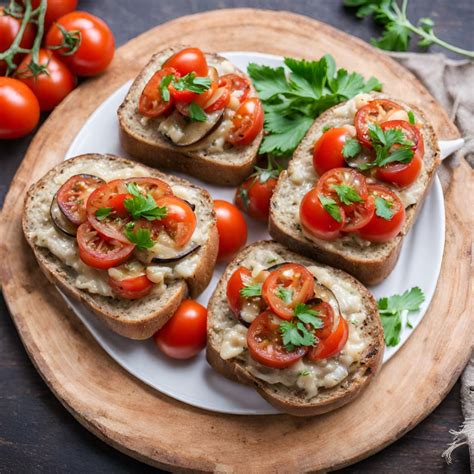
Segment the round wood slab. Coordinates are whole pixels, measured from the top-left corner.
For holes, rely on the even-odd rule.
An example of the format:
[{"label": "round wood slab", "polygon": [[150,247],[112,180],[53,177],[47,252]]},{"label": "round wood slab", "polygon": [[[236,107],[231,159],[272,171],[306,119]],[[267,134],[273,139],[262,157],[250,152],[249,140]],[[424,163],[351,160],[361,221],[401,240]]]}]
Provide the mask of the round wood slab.
[{"label": "round wood slab", "polygon": [[29,185],[62,160],[73,138],[96,107],[117,88],[138,73],[153,52],[178,43],[195,45],[209,51],[244,50],[315,59],[326,53],[333,54],[339,66],[380,78],[389,94],[420,104],[431,117],[441,139],[457,138],[459,133],[442,109],[415,77],[385,55],[359,40],[314,20],[286,12],[240,9],[217,11],[181,18],[148,31],[119,49],[112,65],[104,75],[87,81],[72,93],[51,115],[36,135],[12,184],[4,205],[1,241],[1,273],[4,295],[21,338],[33,362],[53,392],[76,419],[99,437],[118,449],[149,464],[175,470],[185,469],[226,472],[315,471],[336,469],[366,457],[391,443],[412,428],[438,405],[452,386],[469,357],[472,344],[473,312],[470,306],[470,231],[473,227],[472,172],[464,161],[455,169],[446,168],[451,183],[446,193],[447,222],[445,255],[436,294],[421,325],[360,398],[332,414],[304,419],[283,415],[265,416],[231,416],[212,413],[190,407],[160,394],[134,379],[107,356],[67,307],[55,288],[42,275],[22,235],[20,223],[24,195]]}]

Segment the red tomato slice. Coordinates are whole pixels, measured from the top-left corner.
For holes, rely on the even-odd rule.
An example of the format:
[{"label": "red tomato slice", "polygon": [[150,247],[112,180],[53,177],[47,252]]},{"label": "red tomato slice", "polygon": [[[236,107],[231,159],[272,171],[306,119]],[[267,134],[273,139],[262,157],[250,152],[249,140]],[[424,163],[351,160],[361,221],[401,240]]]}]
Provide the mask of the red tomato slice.
[{"label": "red tomato slice", "polygon": [[405,222],[406,214],[403,204],[397,195],[384,186],[380,185],[369,185],[369,192],[374,201],[379,197],[389,202],[390,211],[394,214],[389,220],[379,216],[375,213],[367,224],[358,231],[359,235],[365,239],[374,242],[386,242],[392,239],[399,234],[402,229]]},{"label": "red tomato slice", "polygon": [[171,83],[168,88],[171,95],[171,96],[175,102],[180,102],[184,104],[188,104],[194,101],[200,95],[196,93],[188,90],[180,90],[176,89],[172,83]]},{"label": "red tomato slice", "polygon": [[105,182],[100,178],[95,176],[84,174],[73,176],[66,181],[57,192],[57,200],[59,207],[66,218],[72,223],[77,226],[85,222],[87,218],[86,207],[88,199],[92,192]]},{"label": "red tomato slice", "polygon": [[317,174],[320,176],[331,169],[336,168],[344,167],[346,164],[342,151],[346,141],[352,137],[346,128],[333,128],[323,133],[323,134],[316,143],[313,152],[313,166]]},{"label": "red tomato slice", "polygon": [[344,226],[342,229],[343,232],[353,232],[365,226],[371,219],[374,214],[375,208],[374,200],[368,195],[364,203],[360,203],[345,212],[345,216],[346,218]]},{"label": "red tomato slice", "polygon": [[239,100],[242,104],[247,98],[251,90],[251,85],[248,79],[242,76],[232,73],[221,76],[221,80],[226,82],[230,84],[230,91],[239,91],[240,93]]},{"label": "red tomato slice", "polygon": [[219,86],[214,93],[209,99],[203,106],[205,112],[210,113],[225,108],[229,103],[231,96],[230,92],[230,88],[231,84],[226,81],[221,79],[219,82]]},{"label": "red tomato slice", "polygon": [[341,236],[341,231],[345,223],[345,213],[343,207],[339,206],[341,218],[341,223],[334,219],[323,207],[320,200],[320,195],[317,189],[313,188],[305,195],[300,205],[300,210],[299,214],[301,224],[308,233],[317,238],[324,240],[334,240]]},{"label": "red tomato slice", "polygon": [[372,147],[371,141],[368,128],[369,124],[379,124],[386,121],[390,114],[398,110],[402,110],[401,106],[392,101],[384,99],[378,99],[370,102],[366,105],[360,108],[355,115],[354,122],[356,129],[358,140],[364,145],[368,147]]},{"label": "red tomato slice", "polygon": [[336,356],[341,351],[347,342],[349,330],[348,329],[348,325],[345,319],[340,314],[338,325],[335,331],[325,338],[320,340],[316,346],[310,349],[307,355],[307,359],[314,361],[325,359]]},{"label": "red tomato slice", "polygon": [[317,317],[323,321],[324,325],[322,328],[316,330],[315,334],[318,339],[326,339],[332,332],[334,320],[334,311],[332,307],[328,302],[320,301],[312,304],[310,300],[309,302],[305,303],[310,307],[310,309],[318,312]]},{"label": "red tomato slice", "polygon": [[258,362],[268,367],[281,369],[293,365],[305,355],[309,348],[302,346],[297,347],[294,351],[290,352],[285,349],[280,333],[280,326],[281,320],[273,315],[271,311],[264,311],[252,322],[248,330],[247,337],[247,344],[251,357]]},{"label": "red tomato slice", "polygon": [[104,240],[97,231],[91,226],[89,222],[85,222],[78,227],[77,234],[77,239],[79,250],[79,255],[82,261],[88,266],[99,269],[108,269],[116,266],[126,261],[132,253],[135,247],[134,245],[111,239]]},{"label": "red tomato slice", "polygon": [[258,98],[251,98],[243,102],[233,117],[233,128],[227,138],[228,142],[236,146],[242,146],[250,144],[257,136],[263,128],[264,118],[263,108]]},{"label": "red tomato slice", "polygon": [[165,196],[155,201],[159,207],[166,207],[168,213],[159,222],[175,242],[176,247],[183,247],[191,238],[196,227],[197,222],[195,214],[191,207],[185,201],[173,196]]},{"label": "red tomato slice", "polygon": [[185,48],[172,56],[164,63],[163,68],[174,68],[182,77],[189,73],[193,72],[198,76],[206,77],[208,73],[208,67],[206,59],[203,52],[198,48]]},{"label": "red tomato slice", "polygon": [[112,212],[115,212],[119,217],[123,218],[127,217],[128,213],[124,203],[128,199],[134,198],[131,194],[125,193],[117,194],[110,197],[108,201],[108,206],[112,208]]},{"label": "red tomato slice", "polygon": [[286,264],[271,272],[265,281],[262,288],[262,295],[272,311],[278,316],[283,319],[290,320],[294,317],[294,310],[297,304],[303,303],[313,296],[314,292],[314,277],[304,266],[297,264]]},{"label": "red tomato slice", "polygon": [[171,95],[169,101],[165,101],[162,96],[160,86],[163,78],[170,75],[175,76],[176,74],[176,69],[165,67],[155,73],[147,83],[140,96],[138,110],[141,115],[152,118],[155,118],[164,114],[173,107],[174,100]]},{"label": "red tomato slice", "polygon": [[113,292],[118,296],[125,299],[138,299],[148,295],[153,287],[153,283],[145,275],[141,275],[136,277],[119,280],[109,277],[108,282],[111,287]]},{"label": "red tomato slice", "polygon": [[238,319],[245,298],[240,294],[241,289],[243,289],[246,285],[245,280],[252,281],[252,276],[251,271],[244,267],[238,267],[233,273],[230,278],[227,285],[226,294],[228,303],[231,310]]}]

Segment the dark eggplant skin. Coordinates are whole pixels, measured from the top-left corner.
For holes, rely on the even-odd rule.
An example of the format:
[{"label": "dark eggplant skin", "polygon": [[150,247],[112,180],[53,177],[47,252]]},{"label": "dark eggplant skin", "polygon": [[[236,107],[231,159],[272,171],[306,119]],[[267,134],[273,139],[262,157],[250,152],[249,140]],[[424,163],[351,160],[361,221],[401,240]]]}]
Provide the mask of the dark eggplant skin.
[{"label": "dark eggplant skin", "polygon": [[50,216],[52,221],[55,228],[68,237],[75,238],[77,231],[77,227],[73,224],[65,217],[60,208],[57,202],[56,195],[55,195],[51,203],[50,210]]},{"label": "dark eggplant skin", "polygon": [[162,264],[174,263],[194,253],[200,249],[202,245],[195,245],[195,246],[188,250],[187,250],[181,254],[178,254],[175,256],[167,258],[163,258],[155,257],[151,260],[151,263]]}]

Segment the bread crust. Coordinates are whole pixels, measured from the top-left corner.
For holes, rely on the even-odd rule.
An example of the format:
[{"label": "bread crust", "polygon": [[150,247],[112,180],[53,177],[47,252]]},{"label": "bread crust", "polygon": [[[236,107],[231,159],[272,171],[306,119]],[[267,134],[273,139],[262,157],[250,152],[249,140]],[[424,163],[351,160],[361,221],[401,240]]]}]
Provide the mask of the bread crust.
[{"label": "bread crust", "polygon": [[[406,211],[406,221],[401,233],[384,246],[384,255],[377,255],[367,253],[362,257],[353,254],[350,250],[331,248],[323,242],[318,242],[305,236],[302,231],[290,227],[290,223],[278,218],[278,197],[284,185],[285,180],[289,179],[288,172],[284,171],[281,175],[271,201],[269,221],[269,234],[277,241],[297,252],[348,272],[354,276],[366,285],[376,285],[385,279],[392,271],[398,260],[404,237],[410,230],[414,223],[427,193],[431,186],[441,161],[437,137],[433,128],[421,110],[414,106],[378,93],[372,93],[373,98],[388,98],[412,110],[423,119],[424,131],[425,150],[429,149],[434,157],[427,172],[428,178],[421,196],[416,204],[410,206]],[[323,113],[314,123],[308,131],[306,136],[294,153],[292,160],[297,160],[302,154],[307,153],[305,139],[320,131],[327,121],[333,117],[335,109],[341,106],[340,104]],[[374,248],[379,244],[375,244]]]},{"label": "bread crust", "polygon": [[[136,78],[123,102],[118,109],[118,115],[120,130],[120,139],[123,149],[136,159],[151,166],[169,168],[195,177],[210,183],[224,185],[238,185],[252,173],[257,157],[258,149],[263,136],[263,129],[250,145],[233,149],[219,153],[208,153],[204,150],[198,151],[189,151],[184,147],[176,146],[162,136],[154,135],[136,130],[137,121],[141,119],[137,111],[137,100],[151,72],[155,71],[172,55],[186,46],[176,46],[154,54],[149,62]],[[206,53],[206,58],[219,62],[226,60],[217,54]],[[243,72],[237,69],[238,73],[247,77]]]},{"label": "bread crust", "polygon": [[[151,176],[172,180],[173,184],[183,185],[199,189],[200,197],[206,205],[211,219],[208,240],[199,248],[200,259],[193,275],[189,278],[173,281],[168,285],[164,295],[156,296],[152,295],[136,300],[122,300],[91,293],[78,288],[73,284],[75,272],[56,257],[46,248],[35,245],[32,233],[31,215],[35,210],[35,197],[48,182],[77,160],[108,160],[126,166],[137,166],[134,162],[112,155],[86,154],[68,160],[56,166],[37,182],[30,187],[26,196],[22,222],[23,232],[28,243],[32,249],[41,269],[51,283],[55,284],[70,297],[81,302],[109,327],[118,334],[133,339],[145,339],[150,337],[169,320],[179,305],[187,296],[196,297],[207,287],[211,279],[218,251],[218,236],[212,200],[207,191],[194,185],[183,179],[166,175],[154,169],[141,165]],[[124,318],[123,313],[134,314],[134,318]]]},{"label": "bread crust", "polygon": [[384,351],[384,337],[376,302],[368,290],[352,276],[340,270],[330,269],[338,276],[350,282],[361,295],[367,314],[365,325],[367,333],[371,340],[361,359],[360,365],[355,372],[337,386],[329,389],[321,390],[319,394],[309,401],[295,395],[289,397],[279,384],[270,384],[256,377],[248,371],[242,361],[235,359],[224,360],[220,357],[218,345],[213,334],[213,326],[219,305],[225,300],[227,282],[233,272],[249,254],[264,248],[269,248],[284,256],[286,261],[300,263],[306,265],[311,265],[316,263],[289,250],[279,243],[268,241],[261,241],[253,244],[245,249],[229,264],[219,282],[209,302],[208,309],[208,342],[206,356],[209,363],[214,369],[227,378],[253,387],[273,406],[285,413],[296,416],[311,416],[323,414],[336,409],[348,403],[358,396],[367,386],[380,368]]}]

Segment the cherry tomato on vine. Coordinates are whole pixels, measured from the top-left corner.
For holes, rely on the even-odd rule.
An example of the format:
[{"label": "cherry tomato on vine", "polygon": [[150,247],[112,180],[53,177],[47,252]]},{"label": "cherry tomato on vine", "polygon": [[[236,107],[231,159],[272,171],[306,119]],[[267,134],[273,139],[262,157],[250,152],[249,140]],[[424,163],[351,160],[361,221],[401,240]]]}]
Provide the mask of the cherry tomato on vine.
[{"label": "cherry tomato on vine", "polygon": [[[48,0],[47,5],[45,17],[45,30],[47,31],[53,23],[56,20],[60,18],[68,13],[72,12],[77,9],[78,0]],[[33,9],[38,8],[42,0],[32,0],[31,2]]]},{"label": "cherry tomato on vine", "polygon": [[99,18],[86,12],[74,11],[63,16],[51,27],[46,36],[45,44],[47,48],[55,51],[72,72],[80,76],[94,76],[104,71],[112,61],[115,49],[115,40],[112,32],[105,22]]},{"label": "cherry tomato on vine", "polygon": [[16,79],[8,77],[0,77],[0,139],[6,138],[7,139],[19,138],[29,133],[35,128],[38,123],[40,114],[40,107],[37,99],[31,90],[24,84]]},{"label": "cherry tomato on vine", "polygon": [[171,358],[180,359],[188,359],[195,356],[205,347],[207,338],[206,327],[207,329],[207,309],[195,301],[191,300],[184,300],[171,318],[154,336],[155,343],[162,352]]},{"label": "cherry tomato on vine", "polygon": [[76,84],[76,80],[74,76],[66,66],[50,51],[40,48],[38,64],[44,67],[44,70],[35,77],[33,73],[28,67],[32,58],[31,54],[27,55],[23,60],[17,70],[16,77],[30,88],[37,98],[42,111],[47,111],[51,110],[59,104],[74,88]]}]

